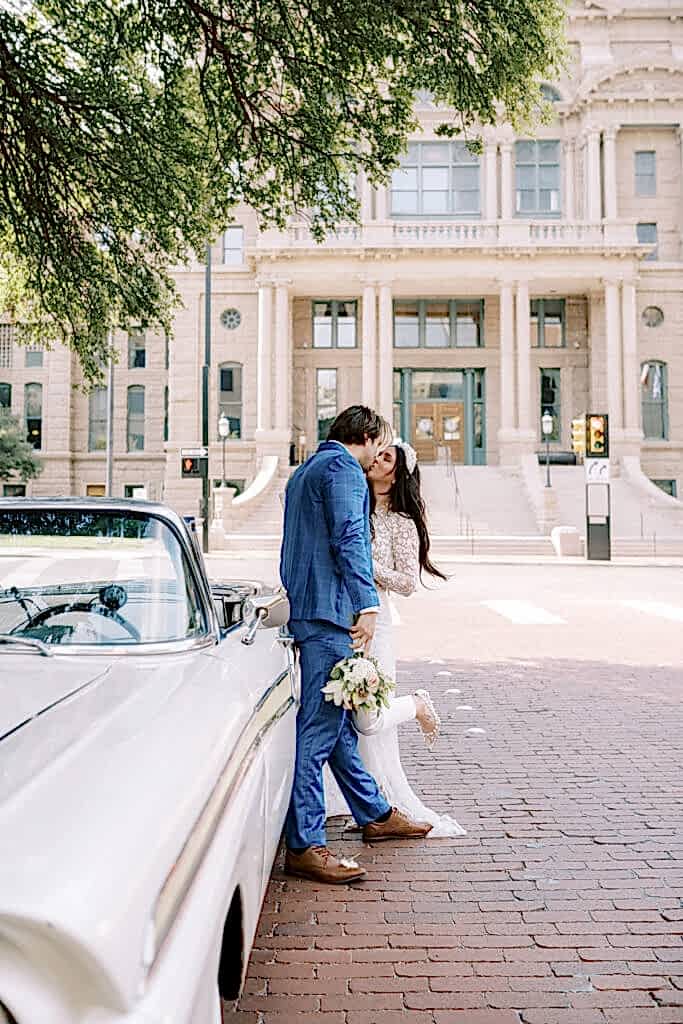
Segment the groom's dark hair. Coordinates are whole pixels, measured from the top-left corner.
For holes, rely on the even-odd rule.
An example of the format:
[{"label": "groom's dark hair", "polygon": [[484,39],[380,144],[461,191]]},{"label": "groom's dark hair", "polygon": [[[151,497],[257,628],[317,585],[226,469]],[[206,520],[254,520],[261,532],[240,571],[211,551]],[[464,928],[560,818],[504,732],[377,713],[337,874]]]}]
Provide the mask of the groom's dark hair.
[{"label": "groom's dark hair", "polygon": [[354,405],[344,410],[336,417],[331,426],[328,435],[328,440],[341,442],[346,445],[364,445],[367,437],[374,441],[386,432],[386,424],[383,418],[376,412],[368,407],[360,405]]}]

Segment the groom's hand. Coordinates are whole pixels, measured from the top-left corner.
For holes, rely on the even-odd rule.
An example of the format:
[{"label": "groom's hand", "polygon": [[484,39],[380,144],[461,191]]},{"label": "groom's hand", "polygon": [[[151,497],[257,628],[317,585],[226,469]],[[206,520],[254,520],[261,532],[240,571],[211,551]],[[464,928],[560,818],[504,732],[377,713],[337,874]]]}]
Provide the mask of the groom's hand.
[{"label": "groom's hand", "polygon": [[373,638],[376,626],[377,614],[372,612],[366,612],[359,615],[354,625],[350,630],[353,650],[364,652],[369,646]]}]

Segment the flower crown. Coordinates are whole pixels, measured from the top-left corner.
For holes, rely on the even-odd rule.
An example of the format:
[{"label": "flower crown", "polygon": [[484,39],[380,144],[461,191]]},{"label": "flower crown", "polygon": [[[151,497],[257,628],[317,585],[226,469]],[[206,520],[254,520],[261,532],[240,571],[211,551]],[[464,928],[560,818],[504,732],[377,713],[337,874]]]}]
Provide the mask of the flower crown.
[{"label": "flower crown", "polygon": [[392,444],[396,447],[402,449],[405,457],[407,469],[410,475],[412,475],[417,465],[417,455],[415,449],[407,442],[400,438],[394,438]]}]

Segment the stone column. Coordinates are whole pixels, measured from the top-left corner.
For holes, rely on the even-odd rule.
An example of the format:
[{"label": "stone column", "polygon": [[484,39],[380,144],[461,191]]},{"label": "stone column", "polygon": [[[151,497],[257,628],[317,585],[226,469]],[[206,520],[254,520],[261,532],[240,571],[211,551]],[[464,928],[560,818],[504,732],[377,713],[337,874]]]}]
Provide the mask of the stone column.
[{"label": "stone column", "polygon": [[487,137],[483,157],[483,199],[482,216],[485,221],[494,221],[498,219],[497,159],[498,146],[495,138]]},{"label": "stone column", "polygon": [[380,222],[387,220],[388,216],[389,200],[389,185],[378,185],[375,191],[375,219]]},{"label": "stone column", "polygon": [[519,281],[516,287],[516,328],[517,352],[518,431],[519,439],[523,450],[532,445],[537,435],[532,422],[531,399],[530,333],[530,310],[528,281]]},{"label": "stone column", "polygon": [[287,283],[277,282],[275,288],[275,334],[274,343],[275,395],[274,426],[279,431],[289,431],[291,427],[290,408],[291,375],[290,356],[290,325],[289,292]]},{"label": "stone column", "polygon": [[633,281],[625,280],[622,286],[622,304],[621,308],[622,320],[624,409],[624,429],[628,441],[638,445],[642,439],[640,416],[639,375],[637,344],[637,324],[636,287]]},{"label": "stone column", "polygon": [[503,221],[512,219],[513,207],[513,165],[512,158],[513,142],[510,140],[506,140],[500,143],[501,153],[501,218]]},{"label": "stone column", "polygon": [[576,172],[575,149],[575,139],[572,137],[565,140],[563,145],[564,155],[564,195],[563,199],[564,215],[564,219],[568,221],[574,221],[576,218]]},{"label": "stone column", "polygon": [[606,279],[604,283],[605,293],[605,318],[607,378],[607,395],[610,432],[615,433],[622,429],[622,371],[620,317],[619,298],[619,282],[614,279]]},{"label": "stone column", "polygon": [[605,220],[616,220],[618,215],[617,204],[617,181],[616,158],[616,146],[617,126],[610,126],[604,133],[604,178]]},{"label": "stone column", "polygon": [[362,346],[361,350],[362,366],[361,374],[362,382],[362,403],[373,408],[377,405],[377,292],[374,284],[366,283],[363,288],[362,299]]},{"label": "stone column", "polygon": [[501,451],[501,462],[505,460],[505,449],[516,439],[514,391],[514,333],[513,292],[511,284],[503,281],[500,288],[500,405],[501,415],[498,439]]},{"label": "stone column", "polygon": [[391,283],[385,282],[380,285],[379,294],[379,331],[377,409],[391,424],[393,420],[393,311],[392,288]]},{"label": "stone column", "polygon": [[601,218],[602,205],[601,198],[600,158],[600,130],[595,127],[588,128],[585,153],[586,169],[585,168],[587,205],[586,210],[586,219],[590,222],[598,222]]},{"label": "stone column", "polygon": [[258,291],[257,357],[257,431],[269,431],[272,426],[272,326],[273,304],[273,287],[271,283],[260,283]]},{"label": "stone column", "polygon": [[359,188],[361,212],[361,222],[366,223],[372,219],[372,201],[371,188],[366,173],[362,170],[358,172],[359,180]]}]

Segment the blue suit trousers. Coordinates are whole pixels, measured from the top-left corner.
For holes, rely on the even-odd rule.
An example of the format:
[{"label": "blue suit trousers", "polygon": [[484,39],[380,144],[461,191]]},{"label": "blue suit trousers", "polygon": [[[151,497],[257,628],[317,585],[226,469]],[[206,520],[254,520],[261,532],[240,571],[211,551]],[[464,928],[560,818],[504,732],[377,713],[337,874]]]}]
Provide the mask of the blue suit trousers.
[{"label": "blue suit trousers", "polygon": [[289,627],[299,646],[301,673],[301,706],[297,716],[295,769],[292,796],[285,827],[286,845],[292,849],[302,849],[314,845],[324,845],[326,812],[322,768],[327,761],[357,824],[364,825],[387,813],[390,807],[373,778],[364,767],[358,752],[357,736],[347,711],[325,700],[321,690],[329,679],[331,670],[336,663],[352,654],[349,632],[326,621],[290,621]]}]

